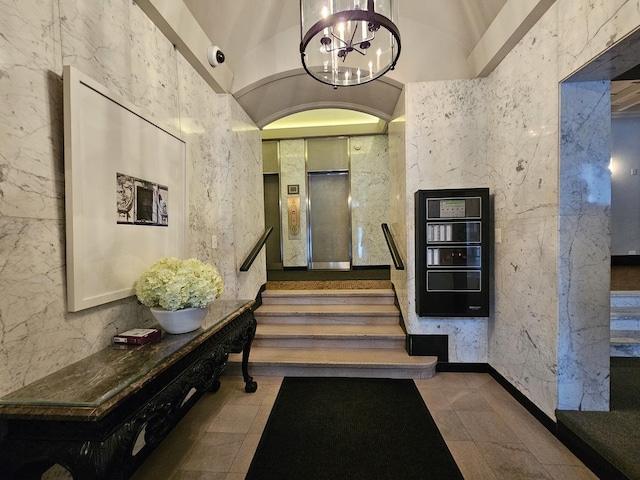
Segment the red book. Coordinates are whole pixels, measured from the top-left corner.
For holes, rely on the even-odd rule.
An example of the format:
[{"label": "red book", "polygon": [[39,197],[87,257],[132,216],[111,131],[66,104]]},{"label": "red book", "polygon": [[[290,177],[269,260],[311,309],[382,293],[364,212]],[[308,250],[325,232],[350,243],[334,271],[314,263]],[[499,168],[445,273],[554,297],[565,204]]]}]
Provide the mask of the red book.
[{"label": "red book", "polygon": [[134,329],[123,332],[114,336],[112,341],[117,344],[139,345],[143,345],[158,339],[161,337],[161,330],[154,328],[148,329]]}]

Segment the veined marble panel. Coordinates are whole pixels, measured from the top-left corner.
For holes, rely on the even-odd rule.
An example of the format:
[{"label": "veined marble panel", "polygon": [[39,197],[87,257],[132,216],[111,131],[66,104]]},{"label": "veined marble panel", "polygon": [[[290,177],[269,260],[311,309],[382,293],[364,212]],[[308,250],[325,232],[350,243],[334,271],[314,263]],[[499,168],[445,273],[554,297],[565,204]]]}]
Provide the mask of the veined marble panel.
[{"label": "veined marble panel", "polygon": [[558,301],[559,305],[558,364],[558,408],[573,410],[609,410],[610,294],[610,217],[611,183],[608,168],[610,156],[611,121],[610,88],[609,82],[579,82],[561,84],[560,196]]},{"label": "veined marble panel", "polygon": [[[220,159],[227,158],[216,156],[216,149],[220,145],[229,145],[228,130],[225,126],[225,101],[213,92],[182,56],[178,54],[181,135],[187,143],[189,199],[189,254],[213,265],[218,269],[225,282],[225,290],[222,294],[223,298],[232,298],[235,285],[235,267],[231,247],[233,239],[232,225],[229,212],[225,217],[223,205],[231,205],[223,199],[225,191],[218,187],[225,187],[225,181],[221,181],[219,177],[225,177],[231,173],[220,164]],[[213,248],[212,239],[215,235],[217,239],[217,247]]]},{"label": "veined marble panel", "polygon": [[[107,2],[92,0],[78,2],[74,0],[59,0],[62,43],[62,63],[72,65],[101,84],[133,103],[134,99],[132,92],[132,42],[130,16],[132,7],[131,2],[120,0]],[[151,59],[143,59],[145,65]]]},{"label": "veined marble panel", "polygon": [[552,6],[545,15],[518,44],[488,78],[488,101],[489,107],[487,159],[491,192],[494,199],[494,228],[500,232],[501,242],[494,245],[494,289],[489,344],[489,362],[493,367],[548,415],[553,418],[557,400],[557,304],[558,154],[558,99],[554,93],[557,89],[557,63],[556,7]]},{"label": "veined marble panel", "polygon": [[409,97],[407,104],[407,193],[412,196],[419,189],[486,187],[487,183],[486,158],[487,116],[484,80],[462,80],[456,81],[421,82],[408,84],[406,90]]},{"label": "veined marble panel", "polygon": [[407,214],[406,171],[406,124],[405,119],[406,95],[403,89],[394,111],[393,118],[389,125],[388,133],[389,155],[389,227],[405,265],[405,270],[398,270],[391,268],[390,277],[395,289],[400,309],[404,320],[408,317],[408,263],[407,247],[408,249],[407,224],[408,218]]},{"label": "veined marble panel", "polygon": [[178,98],[179,96],[177,66],[177,51],[173,45],[148,18],[144,12],[132,1],[130,10],[131,38],[131,76],[133,103],[151,114],[158,125],[175,134],[180,134],[180,122]]},{"label": "veined marble panel", "polygon": [[[282,204],[281,213],[283,252],[283,267],[290,267],[307,266],[308,262],[307,235],[307,225],[306,204],[307,200],[306,179],[305,149],[304,140],[280,140],[280,185],[281,189],[280,196]],[[300,211],[300,235],[289,239],[288,226],[287,198],[291,196],[287,192],[287,185],[299,185]]]},{"label": "veined marble panel", "polygon": [[560,27],[558,59],[559,63],[559,79],[565,78],[574,72],[640,26],[640,3],[636,1],[622,0],[563,0],[557,2],[558,14],[558,23]]},{"label": "veined marble panel", "polygon": [[352,265],[357,266],[365,266],[388,265],[392,262],[381,227],[381,223],[388,223],[389,205],[389,172],[388,143],[387,136],[354,137],[350,142],[351,148],[350,180],[351,184],[352,240]]},{"label": "veined marble panel", "polygon": [[254,123],[231,95],[226,95],[230,106],[232,139],[230,157],[234,175],[233,220],[236,255],[236,265],[235,270],[237,278],[235,298],[242,299],[254,299],[262,284],[266,284],[266,257],[264,247],[248,272],[239,272],[240,267],[256,243],[265,232],[263,179],[262,170],[262,148],[261,133]]},{"label": "veined marble panel", "polygon": [[[420,317],[415,312],[415,231],[414,194],[419,189],[485,187],[488,181],[486,163],[487,114],[485,80],[448,81],[411,83],[405,86],[406,109],[405,178],[406,186],[404,202],[406,240],[407,250],[406,267],[407,295],[400,302],[409,334],[429,334],[440,333],[449,335],[449,361],[454,362],[486,362],[488,349],[487,336],[488,319],[484,318],[468,318],[460,319]],[[398,191],[394,186],[394,193]]]},{"label": "veined marble panel", "polygon": [[62,70],[58,2],[29,0],[22,2],[0,3],[0,101],[0,144],[2,151],[0,163],[0,215],[19,217],[57,219],[64,219],[64,175],[62,157],[62,87],[61,76]]},{"label": "veined marble panel", "polygon": [[[120,95],[151,112],[162,124],[181,132],[188,142],[188,179],[198,176],[199,182],[191,182],[191,195],[199,200],[190,202],[191,254],[213,263],[224,259],[222,274],[227,277],[228,296],[236,296],[236,256],[232,212],[238,193],[233,189],[252,186],[234,177],[231,159],[258,151],[257,147],[232,155],[232,150],[239,147],[233,140],[232,129],[247,120],[225,100],[221,101],[184,60],[180,60],[169,41],[160,35],[150,20],[130,0],[34,1],[0,3],[0,96],[6,108],[0,114],[0,232],[0,288],[4,294],[0,296],[0,396],[110,345],[112,334],[132,328],[150,325],[153,321],[147,309],[139,307],[134,297],[74,313],[67,313],[65,303],[64,214],[63,207],[64,181],[62,147],[62,64],[69,63]],[[218,235],[220,251],[211,250],[211,236]],[[257,155],[249,155],[248,163],[255,164]],[[240,135],[236,142],[243,142],[249,138]],[[182,111],[178,111],[179,94]]]},{"label": "veined marble panel", "polygon": [[114,334],[135,327],[142,327],[149,324],[150,316],[145,321],[136,302],[129,299],[77,313],[67,313],[65,301],[64,234],[64,222],[44,219],[21,219],[0,216],[0,231],[4,232],[0,237],[0,288],[3,293],[0,299],[0,393],[4,394],[35,380],[59,368],[107,346]]}]

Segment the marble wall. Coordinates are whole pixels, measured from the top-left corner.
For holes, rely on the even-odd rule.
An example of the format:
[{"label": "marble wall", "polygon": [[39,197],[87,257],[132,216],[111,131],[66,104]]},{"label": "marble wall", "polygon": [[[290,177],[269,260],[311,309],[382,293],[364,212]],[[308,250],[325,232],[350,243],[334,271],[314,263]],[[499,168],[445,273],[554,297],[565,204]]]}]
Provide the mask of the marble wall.
[{"label": "marble wall", "polygon": [[599,81],[561,84],[559,186],[558,276],[558,408],[569,410],[609,410],[610,297],[610,225],[611,181],[608,167],[610,156],[611,124],[610,83]]},{"label": "marble wall", "polygon": [[[405,323],[410,334],[449,334],[449,361],[454,362],[487,362],[487,350],[488,320],[484,318],[447,318],[419,317],[415,310],[415,216],[414,193],[422,189],[486,187],[488,179],[486,170],[487,120],[485,80],[455,81],[412,83],[406,85],[404,91],[404,107],[398,111],[398,122],[393,122],[390,132],[392,166],[397,158],[404,157],[404,168],[392,167],[391,211],[397,206],[399,212],[403,212],[404,219],[393,218],[393,235],[399,235],[404,245],[401,249],[406,256],[406,272],[393,272],[392,277]],[[404,145],[400,146],[396,136],[404,134]]]},{"label": "marble wall", "polygon": [[[410,333],[449,333],[451,362],[486,361],[553,419],[556,408],[600,410],[608,408],[608,263],[610,182],[606,173],[607,103],[605,85],[562,86],[563,106],[560,110],[558,82],[640,25],[639,2],[613,1],[559,0],[487,79],[406,85],[389,133],[391,168],[391,226],[407,259],[408,271],[391,273]],[[493,195],[497,242],[494,246],[494,278],[493,313],[487,325],[482,320],[446,321],[418,318],[414,312],[414,257],[413,194],[417,188],[489,186]],[[557,112],[563,111],[562,123]]]},{"label": "marble wall", "polygon": [[[283,251],[283,267],[306,267],[308,263],[308,243],[306,210],[307,200],[305,152],[304,140],[281,140],[279,145],[280,163],[280,181],[281,215]],[[287,199],[296,195],[288,195],[287,185],[298,185],[301,212],[300,219],[300,233],[292,236],[288,231],[288,220]]]},{"label": "marble wall", "polygon": [[[190,254],[218,265],[227,284],[226,297],[253,298],[265,279],[264,261],[259,259],[256,270],[243,277],[236,269],[250,247],[245,246],[261,235],[261,204],[260,133],[230,97],[214,95],[170,43],[135,4],[127,0],[76,2],[72,0],[0,2],[0,96],[3,106],[0,112],[0,342],[0,396],[107,346],[116,332],[153,322],[133,297],[75,313],[66,312],[65,241],[62,96],[62,65],[68,63],[149,113],[162,126],[185,138],[188,143],[190,202]],[[211,235],[218,236],[218,250],[211,249]]]},{"label": "marble wall", "polygon": [[487,163],[490,189],[494,198],[494,227],[501,240],[494,245],[494,279],[493,313],[490,325],[489,363],[549,416],[553,417],[557,395],[556,377],[557,369],[558,304],[557,299],[558,189],[558,95],[548,94],[557,90],[557,42],[555,6],[549,11],[497,67],[487,80],[489,115]]},{"label": "marble wall", "polygon": [[374,136],[352,137],[350,144],[350,178],[352,221],[352,265],[356,267],[367,266],[388,265],[392,262],[380,224],[389,222],[389,173],[388,140],[386,136]]},{"label": "marble wall", "polygon": [[[352,248],[352,265],[356,267],[386,265],[392,263],[381,228],[381,223],[387,223],[389,203],[388,143],[387,136],[370,136],[352,137],[350,144],[350,169]],[[279,141],[280,167],[280,195],[282,200],[281,217],[283,228],[283,267],[306,267],[308,262],[307,204],[305,146],[305,139]],[[287,193],[287,185],[299,185],[299,194],[301,210],[299,235],[291,235],[286,231],[288,224],[286,199],[293,196]]]}]

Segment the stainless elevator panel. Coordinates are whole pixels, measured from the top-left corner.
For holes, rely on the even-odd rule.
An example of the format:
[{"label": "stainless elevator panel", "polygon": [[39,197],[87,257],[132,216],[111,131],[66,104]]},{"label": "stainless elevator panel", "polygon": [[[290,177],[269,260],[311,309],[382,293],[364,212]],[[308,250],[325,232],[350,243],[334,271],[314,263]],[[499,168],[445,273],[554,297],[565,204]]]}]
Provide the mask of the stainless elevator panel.
[{"label": "stainless elevator panel", "polygon": [[308,189],[309,269],[334,269],[349,270],[351,266],[351,227],[349,174],[344,172],[336,173],[308,173]]}]

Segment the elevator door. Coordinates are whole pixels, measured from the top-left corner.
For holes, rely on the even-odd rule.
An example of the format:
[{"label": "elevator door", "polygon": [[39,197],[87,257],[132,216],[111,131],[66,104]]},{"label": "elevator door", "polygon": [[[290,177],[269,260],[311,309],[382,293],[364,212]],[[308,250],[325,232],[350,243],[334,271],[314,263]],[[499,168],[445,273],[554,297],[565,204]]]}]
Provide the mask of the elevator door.
[{"label": "elevator door", "polygon": [[264,174],[264,194],[265,228],[273,227],[273,230],[266,242],[266,257],[267,269],[272,270],[278,270],[282,269],[281,243],[280,203],[279,188],[279,178],[277,174]]},{"label": "elevator door", "polygon": [[351,237],[349,189],[349,175],[345,172],[337,173],[308,173],[309,251],[309,269],[334,269],[349,270],[351,266]]}]

